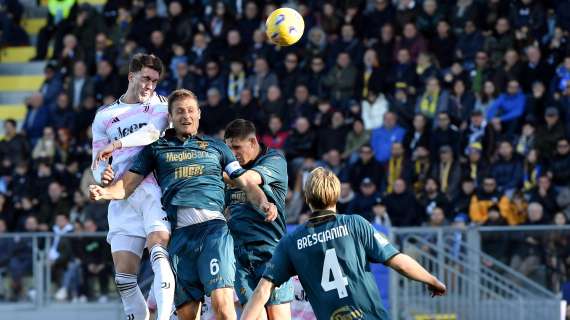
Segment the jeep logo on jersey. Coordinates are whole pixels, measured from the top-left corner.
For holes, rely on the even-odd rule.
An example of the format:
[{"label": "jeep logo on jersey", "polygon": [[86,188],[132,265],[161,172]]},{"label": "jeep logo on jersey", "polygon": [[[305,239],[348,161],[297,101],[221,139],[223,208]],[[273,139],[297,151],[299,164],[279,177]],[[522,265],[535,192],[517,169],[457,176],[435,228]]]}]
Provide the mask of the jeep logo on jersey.
[{"label": "jeep logo on jersey", "polygon": [[146,123],[140,123],[136,124],[137,123],[133,124],[129,127],[125,128],[119,127],[117,128],[119,135],[121,138],[126,136],[132,133],[146,125],[148,124]]},{"label": "jeep logo on jersey", "polygon": [[364,312],[358,308],[357,308],[353,306],[344,306],[340,308],[339,308],[333,312],[330,318],[330,320],[353,320],[364,319]]}]

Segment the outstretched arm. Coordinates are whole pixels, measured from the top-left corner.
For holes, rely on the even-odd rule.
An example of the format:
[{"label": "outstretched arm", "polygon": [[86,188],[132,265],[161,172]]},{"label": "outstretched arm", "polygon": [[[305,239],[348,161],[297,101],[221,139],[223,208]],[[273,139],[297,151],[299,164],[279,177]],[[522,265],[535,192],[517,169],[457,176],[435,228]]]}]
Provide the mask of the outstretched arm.
[{"label": "outstretched arm", "polygon": [[114,184],[107,187],[103,187],[96,185],[89,185],[90,198],[93,200],[119,200],[128,198],[136,188],[143,180],[145,176],[130,172],[126,172],[124,176]]},{"label": "outstretched arm", "polygon": [[252,297],[249,301],[245,306],[243,312],[241,316],[241,320],[253,320],[258,319],[259,315],[261,314],[275,287],[275,285],[270,281],[264,278],[262,278],[253,293]]},{"label": "outstretched arm", "polygon": [[141,146],[145,146],[150,144],[159,139],[161,131],[152,123],[150,123],[136,131],[118,140],[113,141],[105,145],[96,152],[92,153],[95,155],[94,161],[97,165],[98,162],[109,158],[115,150],[132,147]]},{"label": "outstretched arm", "polygon": [[399,253],[386,262],[386,265],[397,271],[397,272],[410,279],[421,282],[427,285],[433,296],[440,296],[446,294],[446,286],[442,283],[434,276],[432,275],[420,265],[417,261],[405,254]]}]

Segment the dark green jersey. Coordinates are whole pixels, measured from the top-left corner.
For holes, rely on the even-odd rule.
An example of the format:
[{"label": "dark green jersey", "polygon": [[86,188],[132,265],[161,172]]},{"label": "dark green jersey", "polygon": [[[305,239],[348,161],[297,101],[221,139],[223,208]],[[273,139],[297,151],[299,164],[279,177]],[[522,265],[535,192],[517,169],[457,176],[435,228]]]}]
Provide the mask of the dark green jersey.
[{"label": "dark green jersey", "polygon": [[298,276],[318,319],[388,319],[388,314],[381,305],[379,292],[374,278],[371,272],[369,263],[383,263],[399,253],[383,235],[379,233],[363,217],[356,215],[332,215],[323,218],[317,223],[309,222],[300,226],[292,233],[287,234],[280,242],[263,276],[278,286],[294,275]]},{"label": "dark green jersey", "polygon": [[176,221],[175,210],[168,210],[178,206],[183,206],[223,212],[224,204],[224,184],[222,174],[224,170],[232,179],[241,175],[244,171],[227,145],[220,140],[207,136],[194,136],[182,141],[168,131],[164,137],[145,147],[139,154],[129,171],[145,176],[153,171],[162,190],[162,204],[167,210],[170,221]]},{"label": "dark green jersey", "polygon": [[247,200],[244,192],[236,188],[229,188],[226,193],[226,202],[230,211],[229,227],[237,244],[245,244],[253,242],[267,244],[272,247],[276,246],[279,241],[286,232],[286,223],[285,200],[287,193],[287,185],[288,181],[286,160],[280,153],[275,150],[262,147],[262,152],[252,164],[244,168],[255,171],[261,176],[263,182],[260,186],[269,200],[275,204],[279,214],[276,220],[272,222],[265,222],[265,214],[253,207]]}]

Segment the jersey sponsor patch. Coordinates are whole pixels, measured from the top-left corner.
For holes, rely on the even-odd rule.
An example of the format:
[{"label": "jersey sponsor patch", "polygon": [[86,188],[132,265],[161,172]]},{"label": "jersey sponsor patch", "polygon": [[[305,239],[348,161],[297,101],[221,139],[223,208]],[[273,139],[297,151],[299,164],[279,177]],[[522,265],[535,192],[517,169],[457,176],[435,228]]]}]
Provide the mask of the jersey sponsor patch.
[{"label": "jersey sponsor patch", "polygon": [[389,244],[389,242],[384,235],[378,232],[375,232],[374,235],[375,238],[378,242],[382,248]]},{"label": "jersey sponsor patch", "polygon": [[364,319],[364,313],[361,309],[354,306],[347,305],[339,308],[333,312],[330,318],[330,320],[353,320]]},{"label": "jersey sponsor patch", "polygon": [[232,174],[238,170],[242,169],[242,168],[238,161],[234,161],[225,166],[227,167],[225,167],[224,171],[230,176],[232,176]]}]

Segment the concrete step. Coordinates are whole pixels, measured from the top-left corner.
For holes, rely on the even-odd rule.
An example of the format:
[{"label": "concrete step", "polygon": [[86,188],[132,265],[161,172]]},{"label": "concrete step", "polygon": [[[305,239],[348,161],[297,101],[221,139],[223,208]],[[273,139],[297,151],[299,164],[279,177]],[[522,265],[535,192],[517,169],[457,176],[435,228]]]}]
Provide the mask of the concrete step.
[{"label": "concrete step", "polygon": [[22,26],[30,36],[38,34],[40,29],[46,25],[47,21],[47,17],[43,17],[43,18],[39,17],[41,18],[28,18],[22,19]]},{"label": "concrete step", "polygon": [[1,92],[0,95],[0,105],[5,104],[13,105],[16,104],[20,104],[24,102],[27,97],[31,96],[34,92],[35,91],[16,91],[14,92]]},{"label": "concrete step", "polygon": [[35,91],[39,89],[44,80],[44,75],[22,75],[20,76],[0,76],[0,92],[29,91]]},{"label": "concrete step", "polygon": [[11,118],[16,120],[17,121],[21,121],[25,119],[25,117],[27,110],[26,106],[23,104],[0,104],[0,120],[3,120]]},{"label": "concrete step", "polygon": [[39,75],[43,74],[43,72],[45,65],[45,61],[40,61],[36,62],[14,63],[0,63],[0,75]]},{"label": "concrete step", "polygon": [[[4,48],[0,50],[0,63],[22,63],[27,62],[35,56],[36,50],[34,46],[24,46],[22,47],[10,47]],[[50,47],[48,50],[48,58],[53,54],[53,48]]]}]

